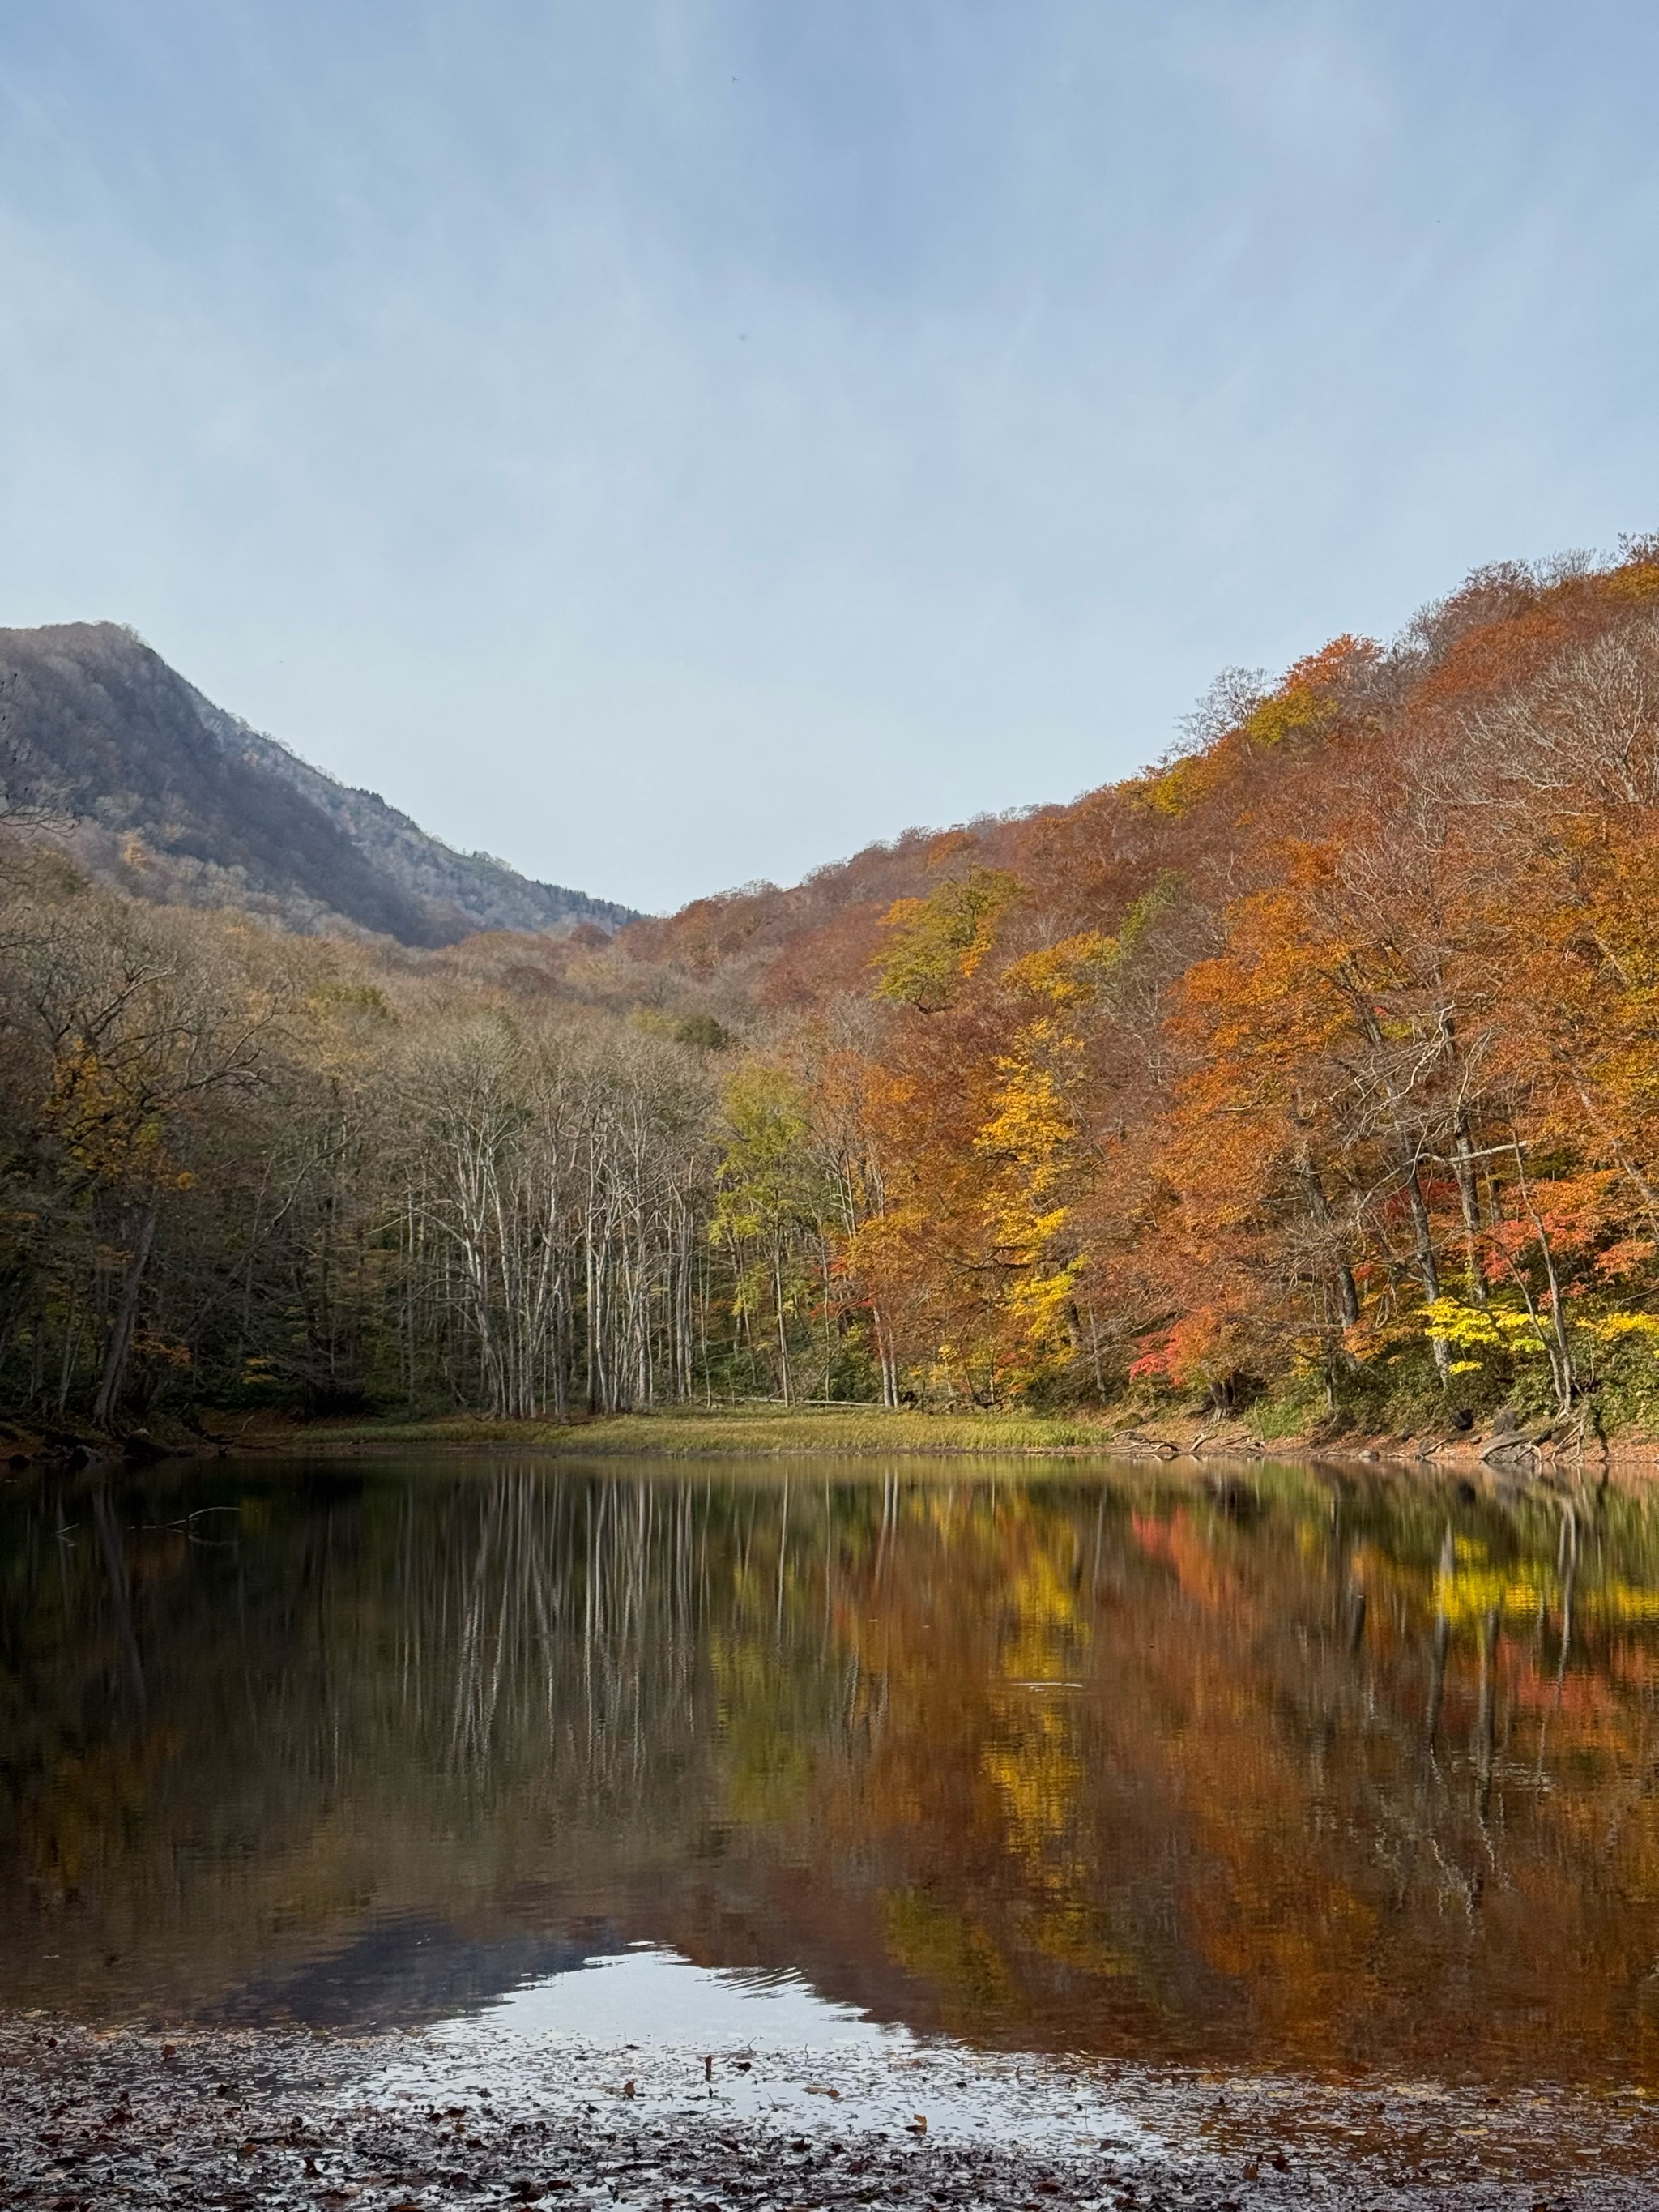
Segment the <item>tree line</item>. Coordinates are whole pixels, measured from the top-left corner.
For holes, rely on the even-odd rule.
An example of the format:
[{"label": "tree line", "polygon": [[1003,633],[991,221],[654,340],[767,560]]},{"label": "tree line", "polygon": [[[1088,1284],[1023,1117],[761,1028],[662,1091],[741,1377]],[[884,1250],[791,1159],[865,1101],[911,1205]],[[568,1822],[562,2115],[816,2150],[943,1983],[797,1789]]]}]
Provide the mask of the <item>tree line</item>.
[{"label": "tree line", "polygon": [[871,853],[787,894],[762,888],[630,933],[657,985],[747,999],[770,1032],[755,1050],[840,1170],[843,1200],[822,1287],[861,1312],[884,1393],[975,1402],[1207,1403],[1218,1417],[1248,1408],[1265,1434],[1346,1421],[1467,1422],[1507,1402],[1516,1417],[1607,1425],[1659,1413],[1659,548],[1643,540],[1603,566],[1583,558],[1483,569],[1389,644],[1344,635],[1277,678],[1230,671],[1155,769],[1073,803]]},{"label": "tree line", "polygon": [[240,918],[147,908],[84,885],[46,854],[13,866],[3,927],[7,1149],[0,1372],[15,1409],[52,1422],[136,1420],[157,1405],[288,1403],[311,1412],[378,1405],[478,1407],[501,1415],[563,1414],[575,1401],[608,1411],[688,1396],[697,1374],[696,1325],[709,1298],[713,1088],[696,1051],[604,1019],[543,1021],[482,989],[383,968],[354,949],[284,938]]},{"label": "tree line", "polygon": [[1345,636],[1276,679],[1233,672],[1156,769],[1061,807],[876,849],[787,893],[765,885],[602,940],[480,938],[447,954],[287,937],[239,915],[134,902],[78,878],[38,824],[11,835],[0,880],[0,1392],[36,1422],[122,1426],[167,1407],[474,1407],[514,1418],[756,1397],[978,1405],[1201,1401],[1285,1431],[1318,1419],[1470,1418],[1483,1407],[1605,1423],[1659,1407],[1659,550],[1643,543],[1615,562],[1484,570],[1389,646]]}]

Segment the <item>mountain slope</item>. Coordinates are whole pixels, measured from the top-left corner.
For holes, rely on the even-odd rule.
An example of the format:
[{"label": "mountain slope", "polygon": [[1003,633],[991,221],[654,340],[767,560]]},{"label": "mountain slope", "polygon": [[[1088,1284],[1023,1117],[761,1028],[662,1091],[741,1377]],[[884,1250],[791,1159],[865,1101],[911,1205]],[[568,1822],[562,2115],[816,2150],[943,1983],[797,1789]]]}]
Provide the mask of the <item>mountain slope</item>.
[{"label": "mountain slope", "polygon": [[131,632],[107,623],[0,630],[0,775],[9,803],[39,813],[48,833],[94,874],[145,896],[200,905],[235,905],[304,932],[369,931],[414,946],[441,946],[481,929],[563,933],[586,922],[609,931],[633,918],[629,908],[521,877],[497,860],[454,852],[373,793],[344,787],[209,701]]}]

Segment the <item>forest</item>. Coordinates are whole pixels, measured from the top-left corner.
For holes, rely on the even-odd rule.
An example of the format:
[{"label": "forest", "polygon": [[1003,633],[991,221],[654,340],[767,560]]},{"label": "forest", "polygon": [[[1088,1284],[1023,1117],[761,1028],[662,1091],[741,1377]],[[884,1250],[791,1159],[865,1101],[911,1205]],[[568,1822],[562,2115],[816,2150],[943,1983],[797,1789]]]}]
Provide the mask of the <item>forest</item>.
[{"label": "forest", "polygon": [[81,874],[40,820],[9,825],[0,866],[0,1402],[35,1426],[116,1430],[222,1413],[482,1411],[507,1419],[758,1400],[932,1408],[1097,1407],[1120,1419],[1180,1406],[1246,1417],[1262,1436],[1462,1425],[1495,1412],[1607,1431],[1659,1419],[1659,541],[1638,541],[1615,560],[1483,569],[1388,644],[1344,635],[1278,677],[1230,671],[1158,766],[1073,802],[876,847],[787,890],[759,884],[606,936],[483,933],[436,950],[287,934],[246,915],[150,903]]}]

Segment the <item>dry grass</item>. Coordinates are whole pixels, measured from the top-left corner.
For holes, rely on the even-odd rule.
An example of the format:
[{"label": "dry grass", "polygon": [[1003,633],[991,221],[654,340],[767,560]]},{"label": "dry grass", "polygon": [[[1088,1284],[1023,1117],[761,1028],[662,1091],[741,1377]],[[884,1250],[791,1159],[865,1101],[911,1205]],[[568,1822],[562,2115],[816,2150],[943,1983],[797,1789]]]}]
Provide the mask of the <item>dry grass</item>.
[{"label": "dry grass", "polygon": [[362,1421],[263,1432],[251,1443],[332,1449],[380,1443],[440,1445],[504,1444],[571,1456],[780,1456],[800,1454],[862,1456],[1055,1454],[1112,1450],[1122,1433],[1103,1421],[1017,1414],[947,1414],[870,1408],[755,1407],[691,1408],[555,1423],[454,1416],[420,1421]]}]

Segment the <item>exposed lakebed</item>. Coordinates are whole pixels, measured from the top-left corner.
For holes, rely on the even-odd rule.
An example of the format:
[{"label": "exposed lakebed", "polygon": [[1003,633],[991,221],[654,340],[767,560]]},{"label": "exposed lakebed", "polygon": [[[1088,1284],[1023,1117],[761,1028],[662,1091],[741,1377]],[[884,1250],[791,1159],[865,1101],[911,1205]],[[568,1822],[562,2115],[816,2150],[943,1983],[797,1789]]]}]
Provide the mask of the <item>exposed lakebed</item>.
[{"label": "exposed lakebed", "polygon": [[[1340,2191],[1373,2150],[1401,2188],[1598,2169],[1638,2193],[1650,2163],[1644,2093],[1659,2071],[1659,1518],[1628,1498],[1484,1498],[1412,1481],[1266,1466],[1177,1482],[1143,1468],[620,1468],[477,1458],[165,1464],[1,1492],[0,1988],[17,2055],[145,2068],[206,2066],[280,2106],[323,2031],[328,2097],[398,2113],[490,2087],[496,2117],[530,2087],[576,2132],[744,2130],[744,2140],[884,2142],[900,2160],[1048,2159],[1056,2188],[1283,2191],[1274,2150],[1289,2137]],[[1005,2176],[1012,2202],[1043,2185],[1024,2166]],[[338,2186],[395,2194],[370,2172]],[[952,2181],[988,2203],[1003,2183]]]}]

